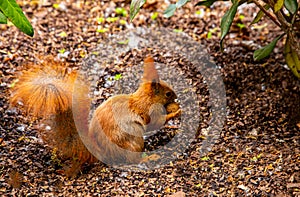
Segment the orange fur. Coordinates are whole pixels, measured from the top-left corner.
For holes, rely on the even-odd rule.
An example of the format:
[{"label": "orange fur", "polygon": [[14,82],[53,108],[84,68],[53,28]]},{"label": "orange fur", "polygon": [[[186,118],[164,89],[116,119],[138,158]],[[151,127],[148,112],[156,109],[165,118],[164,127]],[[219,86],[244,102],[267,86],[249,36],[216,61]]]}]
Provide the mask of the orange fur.
[{"label": "orange fur", "polygon": [[28,113],[32,113],[33,116],[38,117],[48,117],[60,111],[65,111],[71,106],[72,98],[73,85],[75,80],[77,76],[76,72],[67,73],[66,69],[63,64],[47,59],[47,62],[44,62],[40,65],[28,65],[28,67],[32,67],[28,71],[24,71],[17,84],[14,88],[12,97],[11,98],[11,103],[15,105],[18,101],[22,101]]},{"label": "orange fur", "polygon": [[[78,77],[78,73],[76,71],[68,72],[65,64],[47,58],[39,65],[27,65],[30,69],[23,72],[18,81],[13,89],[13,93],[11,99],[11,104],[15,105],[20,102],[22,102],[27,113],[31,114],[32,116],[42,118],[46,123],[50,125],[53,132],[40,132],[43,138],[50,146],[58,148],[63,157],[70,158],[81,161],[79,163],[92,162],[97,161],[90,152],[86,149],[79,136],[74,122],[72,108],[73,89],[75,81]],[[81,85],[77,94],[80,94],[88,89],[87,85],[83,86]],[[86,117],[79,117],[78,120],[83,120],[87,119],[88,113],[76,113]],[[82,111],[89,111],[89,103],[84,103]]]},{"label": "orange fur", "polygon": [[94,143],[96,148],[95,152],[100,153],[101,160],[112,164],[121,162],[130,163],[140,162],[141,158],[140,152],[144,149],[143,135],[145,131],[158,129],[164,125],[170,119],[180,115],[180,109],[167,115],[165,108],[167,105],[175,103],[176,95],[170,87],[165,83],[159,80],[158,72],[155,68],[153,57],[148,57],[145,59],[143,81],[140,85],[137,91],[129,95],[117,95],[109,99],[100,105],[96,110],[90,124],[89,131],[89,138],[94,139]]},{"label": "orange fur", "polygon": [[175,104],[176,94],[167,84],[160,80],[152,57],[146,57],[145,62],[143,80],[136,92],[128,95],[117,95],[112,97],[103,103],[96,109],[90,122],[88,121],[90,101],[87,96],[88,92],[88,85],[76,71],[68,72],[65,65],[54,61],[50,59],[46,59],[41,65],[32,65],[32,69],[25,71],[14,88],[11,103],[15,105],[19,101],[23,102],[26,111],[36,117],[41,117],[50,124],[53,131],[51,135],[44,133],[45,140],[52,146],[60,150],[63,156],[75,159],[81,165],[86,162],[94,162],[98,160],[87,150],[78,133],[77,129],[87,133],[89,142],[93,145],[93,153],[104,162],[113,163],[121,161],[130,162],[137,162],[141,160],[141,153],[144,148],[143,133],[148,130],[158,129],[170,119],[181,114],[179,109],[175,112],[166,114],[166,107],[171,104]]}]

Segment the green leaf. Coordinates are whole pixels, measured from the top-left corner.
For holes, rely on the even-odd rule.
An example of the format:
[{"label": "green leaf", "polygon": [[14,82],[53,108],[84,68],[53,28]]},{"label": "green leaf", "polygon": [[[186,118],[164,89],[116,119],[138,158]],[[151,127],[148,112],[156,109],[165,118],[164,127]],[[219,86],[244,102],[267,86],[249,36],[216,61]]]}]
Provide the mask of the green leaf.
[{"label": "green leaf", "polygon": [[122,19],[118,22],[122,25],[124,25],[128,22],[127,21]]},{"label": "green leaf", "polygon": [[124,45],[128,44],[129,40],[130,39],[125,39],[127,40],[122,40],[117,43],[119,44],[123,44]]},{"label": "green leaf", "polygon": [[[264,13],[261,9],[257,14],[253,20],[250,25],[254,24],[260,21],[260,20],[264,15]],[[267,4],[263,6],[267,11],[270,7],[270,5],[268,4]]]},{"label": "green leaf", "polygon": [[168,18],[174,15],[174,13],[176,9],[176,5],[174,4],[170,4],[164,12],[163,15],[164,13],[164,17]]},{"label": "green leaf", "polygon": [[173,32],[178,33],[180,33],[184,31],[181,29],[174,29]]},{"label": "green leaf", "polygon": [[7,86],[10,88],[14,88],[16,84],[19,80],[17,79],[15,80],[10,84]]},{"label": "green leaf", "polygon": [[200,159],[203,161],[208,161],[210,158],[207,156],[205,156]]},{"label": "green leaf", "polygon": [[102,33],[104,33],[110,30],[106,28],[103,28],[99,27],[98,29],[97,27],[97,32]]},{"label": "green leaf", "polygon": [[110,22],[115,22],[119,20],[119,17],[109,17],[105,19],[107,20],[105,21]]},{"label": "green leaf", "polygon": [[59,33],[59,36],[62,37],[67,37],[67,33],[65,31],[61,31],[63,32]]},{"label": "green leaf", "polygon": [[258,159],[258,158],[254,156],[254,157],[249,160],[256,162]]},{"label": "green leaf", "polygon": [[280,10],[283,6],[284,4],[284,0],[277,0],[275,4],[274,5],[274,11],[275,13]]},{"label": "green leaf", "polygon": [[125,17],[128,15],[128,14],[125,8],[117,7],[115,10],[116,14],[121,15]]},{"label": "green leaf", "polygon": [[152,20],[156,20],[158,16],[158,12],[154,12],[153,14],[152,12],[151,18]]},{"label": "green leaf", "polygon": [[239,5],[239,3],[237,0],[231,7],[224,15],[222,18],[221,23],[221,39],[220,43],[221,47],[221,50],[223,50],[223,41],[225,37],[229,31],[229,30],[231,26]]},{"label": "green leaf", "polygon": [[254,51],[254,53],[253,57],[255,61],[261,60],[262,59],[270,55],[271,51],[272,52],[278,41],[283,35],[281,35],[279,36],[272,41],[272,42],[265,46],[261,48]]},{"label": "green leaf", "polygon": [[117,74],[114,76],[115,80],[120,80],[122,78],[122,74]]},{"label": "green leaf", "polygon": [[199,10],[194,13],[197,15],[202,15],[203,11],[201,10]]},{"label": "green leaf", "polygon": [[290,44],[290,42],[289,37],[287,37],[284,49],[284,56],[287,64],[295,76],[299,78],[300,80],[300,60],[298,55],[295,50],[293,50]]},{"label": "green leaf", "polygon": [[297,12],[298,6],[297,0],[284,0],[284,4],[286,8],[290,13],[295,14],[296,10]]},{"label": "green leaf", "polygon": [[0,10],[0,24],[7,24],[7,18]]},{"label": "green leaf", "polygon": [[186,4],[189,0],[178,0],[176,3],[176,7],[179,8]]},{"label": "green leaf", "polygon": [[132,21],[139,11],[141,7],[145,4],[146,0],[132,0],[130,6],[130,20]]},{"label": "green leaf", "polygon": [[240,14],[239,17],[240,20],[242,20],[246,17],[242,14]]},{"label": "green leaf", "polygon": [[202,185],[201,183],[200,183],[194,186],[198,188],[203,186]]},{"label": "green leaf", "polygon": [[56,10],[57,9],[59,8],[59,4],[53,4],[53,6]]},{"label": "green leaf", "polygon": [[34,34],[33,28],[28,20],[24,14],[22,10],[16,2],[15,0],[1,0],[0,3],[0,9],[5,16],[18,28],[23,32],[28,35],[31,36],[35,35]]},{"label": "green leaf", "polygon": [[99,52],[97,51],[93,51],[92,54],[95,55],[99,55]]},{"label": "green leaf", "polygon": [[245,24],[241,23],[237,23],[237,26],[241,29],[245,28],[247,26]]},{"label": "green leaf", "polygon": [[142,154],[142,158],[144,158],[148,156],[147,153],[143,152]]},{"label": "green leaf", "polygon": [[62,48],[64,49],[59,49],[58,52],[62,54],[64,54],[66,50],[67,49]]},{"label": "green leaf", "polygon": [[210,30],[207,34],[207,39],[210,39],[212,36],[212,32]]},{"label": "green leaf", "polygon": [[100,23],[104,23],[105,21],[106,20],[102,17],[98,17],[100,18],[96,18],[97,22]]},{"label": "green leaf", "polygon": [[195,6],[204,6],[209,7],[214,3],[219,0],[205,0],[207,1],[202,1],[198,2]]}]

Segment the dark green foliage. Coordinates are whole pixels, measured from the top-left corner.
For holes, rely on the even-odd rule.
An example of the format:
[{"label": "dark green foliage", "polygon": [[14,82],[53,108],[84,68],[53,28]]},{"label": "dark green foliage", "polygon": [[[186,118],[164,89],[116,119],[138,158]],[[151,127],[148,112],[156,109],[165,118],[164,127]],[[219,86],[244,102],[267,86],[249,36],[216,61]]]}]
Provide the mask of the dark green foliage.
[{"label": "dark green foliage", "polygon": [[131,1],[130,10],[130,20],[132,21],[139,11],[141,7],[145,4],[146,0],[133,0]]},{"label": "dark green foliage", "polygon": [[[300,56],[300,45],[299,39],[300,27],[299,23],[294,22],[300,20],[297,0],[277,0],[275,4],[274,1],[268,0],[263,0],[264,4],[262,6],[259,1],[255,0],[251,0],[246,3],[253,3],[261,9],[257,14],[253,20],[250,25],[258,22],[265,16],[269,17],[276,25],[280,27],[283,32],[283,34],[274,39],[274,40],[265,46],[255,51],[253,56],[254,60],[258,61],[270,55],[277,43],[284,35],[288,35],[285,45],[287,45],[290,47],[285,47],[285,51],[289,48],[289,53],[285,52],[285,58],[288,65],[294,74],[298,77],[300,76],[300,64],[298,60]],[[228,11],[223,15],[221,22],[221,49],[223,49],[223,42],[225,37],[228,33],[232,24],[232,22],[236,14],[238,7],[247,1],[241,0],[232,0],[232,5]],[[209,7],[217,0],[208,0],[206,1],[202,1],[195,5],[203,5]],[[284,9],[288,10],[288,13],[284,12]],[[293,45],[287,44],[289,43],[296,43]],[[270,8],[272,8],[270,12]]]},{"label": "dark green foliage", "polygon": [[[168,18],[172,16],[173,16],[177,8],[180,8],[188,2],[190,0],[179,0],[175,3],[177,4],[170,4],[166,9],[163,14],[165,15],[163,16]],[[130,20],[132,21],[136,15],[139,11],[141,7],[145,4],[146,0],[133,0],[131,1],[130,10]]]},{"label": "dark green foliage", "polygon": [[8,19],[18,28],[23,32],[28,35],[32,37],[34,33],[33,28],[28,20],[24,14],[22,10],[16,2],[15,0],[1,0],[0,3],[0,23],[5,24],[7,24],[7,19]]},{"label": "dark green foliage", "polygon": [[164,16],[168,18],[169,17],[173,16],[174,13],[176,9],[176,5],[174,4],[170,4],[164,12]]},{"label": "dark green foliage", "polygon": [[284,3],[284,4],[286,8],[290,13],[295,14],[298,8],[298,5],[296,0],[285,0]]},{"label": "dark green foliage", "polygon": [[221,51],[223,48],[223,41],[226,35],[227,35],[232,24],[232,22],[237,11],[238,6],[239,4],[237,0],[232,6],[224,15],[221,21],[221,39],[220,43],[221,45]]},{"label": "dark green foliage", "polygon": [[259,49],[258,49],[255,51],[253,56],[255,61],[261,60],[262,59],[270,55],[271,51],[272,52],[276,45],[278,41],[282,36],[279,36],[272,41],[272,42],[265,46]]},{"label": "dark green foliage", "polygon": [[[260,21],[261,19],[265,14],[262,10],[260,10],[255,17],[251,23],[251,25],[256,23]],[[270,7],[271,6],[267,4],[263,6],[267,11]]]},{"label": "dark green foliage", "polygon": [[216,2],[217,1],[221,1],[219,0],[203,0],[205,1],[201,1],[196,4],[196,6],[203,6],[210,7],[212,5],[214,5],[212,4]]},{"label": "dark green foliage", "polygon": [[7,24],[7,18],[0,10],[0,24]]},{"label": "dark green foliage", "polygon": [[[297,0],[278,0],[274,2],[273,0],[263,0],[262,2],[257,0],[231,0],[232,5],[229,9],[224,15],[221,20],[221,41],[220,39],[221,50],[223,50],[224,40],[226,36],[230,31],[231,26],[235,17],[239,6],[245,3],[254,4],[260,9],[253,20],[250,25],[254,24],[258,22],[265,16],[271,19],[275,24],[281,28],[282,34],[276,38],[271,42],[265,46],[255,51],[253,56],[254,60],[258,61],[270,55],[277,43],[280,39],[287,35],[287,38],[285,42],[285,58],[288,65],[291,69],[295,76],[300,77],[300,71],[300,26],[299,5]],[[164,12],[164,17],[171,17],[175,13],[176,9],[181,7],[186,4],[189,0],[179,0],[174,4],[170,4]],[[131,21],[145,2],[145,0],[132,0],[131,5],[130,11]],[[221,0],[201,0],[194,6],[204,6],[209,7],[218,1],[223,1]]]}]

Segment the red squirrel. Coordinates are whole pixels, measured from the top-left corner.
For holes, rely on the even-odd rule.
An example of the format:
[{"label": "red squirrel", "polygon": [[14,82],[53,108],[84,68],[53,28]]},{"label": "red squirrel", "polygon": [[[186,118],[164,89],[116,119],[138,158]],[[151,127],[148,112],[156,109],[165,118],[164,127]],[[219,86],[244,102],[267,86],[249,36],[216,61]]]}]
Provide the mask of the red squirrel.
[{"label": "red squirrel", "polygon": [[[95,162],[99,159],[105,163],[115,163],[121,161],[129,163],[142,161],[141,153],[144,149],[144,142],[143,135],[145,131],[158,129],[171,119],[180,115],[181,111],[179,105],[174,101],[177,97],[175,93],[166,83],[159,79],[158,73],[155,67],[153,58],[149,56],[144,61],[144,72],[143,77],[138,89],[134,93],[130,94],[115,95],[110,98],[97,107],[93,114],[86,127],[88,131],[84,131],[93,145],[93,151],[89,151],[84,144],[77,130],[73,115],[72,106],[73,98],[80,97],[87,91],[89,85],[85,81],[78,71],[68,71],[65,63],[55,61],[51,58],[47,58],[41,63],[37,65],[29,65],[29,69],[23,72],[13,89],[11,102],[14,106],[21,101],[26,112],[34,117],[42,118],[45,122],[51,126],[53,134],[44,137],[51,147],[56,148],[64,157],[75,159],[81,165],[85,163],[91,163]],[[90,103],[87,99],[83,102],[78,104],[83,110],[90,111]],[[75,80],[79,81],[80,87],[76,87]],[[83,118],[87,118],[88,113],[85,113]],[[75,117],[76,121],[82,117]],[[92,153],[96,153],[97,159]]]}]

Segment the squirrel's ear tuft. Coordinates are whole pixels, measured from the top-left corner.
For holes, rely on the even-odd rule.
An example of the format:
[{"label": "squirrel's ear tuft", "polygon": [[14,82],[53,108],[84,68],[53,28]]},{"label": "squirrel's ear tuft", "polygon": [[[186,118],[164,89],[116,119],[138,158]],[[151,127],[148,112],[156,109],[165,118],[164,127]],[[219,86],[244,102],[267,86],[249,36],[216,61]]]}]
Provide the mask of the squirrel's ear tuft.
[{"label": "squirrel's ear tuft", "polygon": [[146,82],[154,82],[159,83],[159,76],[157,71],[155,67],[154,60],[150,55],[146,57],[144,61],[144,70],[143,81]]}]

